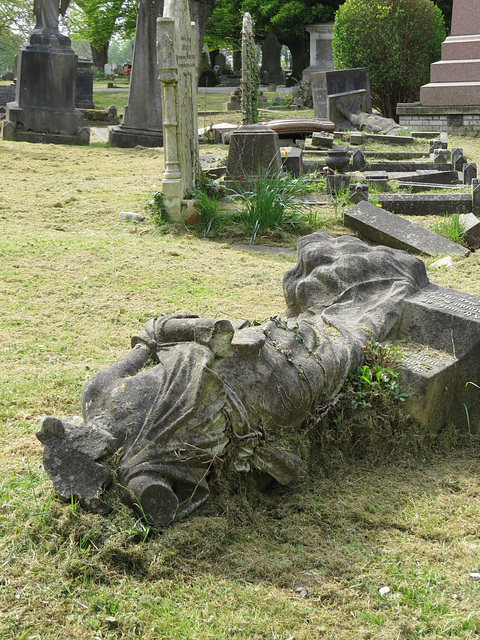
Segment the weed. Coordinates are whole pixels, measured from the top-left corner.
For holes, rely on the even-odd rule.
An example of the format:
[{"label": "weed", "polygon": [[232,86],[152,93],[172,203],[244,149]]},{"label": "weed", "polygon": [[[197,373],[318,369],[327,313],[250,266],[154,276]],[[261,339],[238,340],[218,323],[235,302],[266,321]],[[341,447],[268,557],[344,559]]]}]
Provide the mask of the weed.
[{"label": "weed", "polygon": [[166,207],[164,201],[162,192],[155,192],[152,199],[147,203],[146,208],[147,212],[149,213],[153,223],[157,226],[160,227],[169,222],[170,218]]},{"label": "weed", "polygon": [[448,238],[454,242],[462,244],[464,240],[464,234],[461,227],[459,219],[459,214],[455,214],[446,216],[438,222],[434,229],[435,232],[443,236]]},{"label": "weed", "polygon": [[337,191],[332,191],[331,196],[332,203],[334,210],[334,216],[336,222],[343,222],[343,216],[345,208],[350,205],[348,187],[347,189],[342,183]]},{"label": "weed", "polygon": [[288,224],[294,227],[298,222],[298,216],[303,205],[294,199],[302,193],[304,180],[292,177],[279,171],[270,176],[269,167],[265,168],[259,167],[257,180],[244,172],[245,184],[236,183],[239,198],[244,206],[240,213],[240,219],[246,229],[252,233],[251,242],[255,239],[257,232],[282,228],[283,225]]}]

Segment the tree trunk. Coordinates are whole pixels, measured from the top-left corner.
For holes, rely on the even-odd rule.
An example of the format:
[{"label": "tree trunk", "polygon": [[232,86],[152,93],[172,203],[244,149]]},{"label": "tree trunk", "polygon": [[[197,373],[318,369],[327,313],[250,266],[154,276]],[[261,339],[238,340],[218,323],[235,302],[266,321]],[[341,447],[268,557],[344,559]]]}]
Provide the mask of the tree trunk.
[{"label": "tree trunk", "polygon": [[309,66],[309,60],[308,41],[304,38],[299,38],[285,43],[290,50],[292,58],[292,77],[299,81],[301,80],[303,70]]},{"label": "tree trunk", "polygon": [[102,71],[104,70],[104,66],[108,63],[108,54],[109,44],[108,42],[102,46],[101,49],[98,49],[91,44],[92,60],[95,67]]}]

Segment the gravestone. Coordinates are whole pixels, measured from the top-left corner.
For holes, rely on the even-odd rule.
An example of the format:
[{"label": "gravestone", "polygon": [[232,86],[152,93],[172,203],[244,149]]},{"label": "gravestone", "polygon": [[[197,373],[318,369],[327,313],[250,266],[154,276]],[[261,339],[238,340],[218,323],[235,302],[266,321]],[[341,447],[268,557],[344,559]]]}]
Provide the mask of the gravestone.
[{"label": "gravestone", "polygon": [[256,59],[255,44],[252,19],[250,14],[247,12],[243,14],[242,35],[242,79],[241,83],[242,103],[242,121],[243,125],[255,124],[258,120],[258,93],[259,83],[258,68]]},{"label": "gravestone", "polygon": [[111,146],[115,147],[130,148],[140,145],[146,147],[163,147],[163,126],[162,119],[161,86],[158,76],[156,53],[156,21],[163,9],[164,0],[141,0],[138,7],[133,58],[128,99],[128,103],[125,108],[122,124],[109,128],[109,141]]},{"label": "gravestone", "polygon": [[283,74],[281,66],[281,45],[273,32],[269,32],[262,43],[262,63],[260,75],[263,84],[281,84],[283,81]]},{"label": "gravestone", "polygon": [[274,175],[281,170],[281,163],[279,137],[276,132],[261,124],[243,125],[231,133],[225,183],[228,189],[236,190],[236,183],[241,185],[249,181],[254,183],[258,176],[260,170],[267,170],[269,175]]},{"label": "gravestone", "polygon": [[477,163],[468,163],[468,162],[463,165],[462,171],[463,175],[463,183],[467,185],[471,185],[473,179],[477,177]]},{"label": "gravestone", "polygon": [[59,32],[58,25],[59,12],[65,13],[68,2],[63,1],[60,9],[58,0],[36,0],[34,7],[36,18],[36,25],[26,45],[20,49],[17,70],[16,97],[14,102],[6,103],[6,119],[2,124],[2,139],[32,142],[42,142],[64,144],[89,144],[89,130],[83,127],[83,115],[75,106],[75,95],[77,72],[77,57],[70,45],[70,39]]},{"label": "gravestone", "polygon": [[344,213],[344,222],[346,226],[356,231],[364,237],[378,244],[385,245],[390,247],[433,256],[440,254],[447,254],[464,256],[470,254],[468,249],[394,214],[368,202],[361,202]]},{"label": "gravestone", "polygon": [[302,73],[302,80],[305,81],[309,79],[313,73],[333,70],[334,66],[332,49],[333,31],[333,22],[323,23],[309,25],[305,28],[310,37],[310,65]]},{"label": "gravestone", "polygon": [[78,109],[94,109],[95,107],[93,101],[93,63],[91,60],[83,59],[78,59],[77,64],[76,90],[75,107]]},{"label": "gravestone", "polygon": [[336,109],[335,102],[339,98],[349,107],[356,106],[357,110],[364,112],[371,112],[372,108],[369,74],[369,68],[356,68],[346,70],[317,72],[312,74],[311,79],[314,114],[315,118],[325,118],[339,123],[345,120],[345,116]]},{"label": "gravestone", "polygon": [[220,52],[215,56],[214,65],[224,69],[226,65],[226,58],[224,54]]},{"label": "gravestone", "polygon": [[199,174],[197,104],[197,49],[195,24],[190,21],[188,0],[165,0],[163,16],[157,20],[157,43],[159,76],[162,86],[163,122],[165,153],[165,171],[162,181],[164,203],[169,215],[174,222],[183,220],[182,210],[186,207],[185,195],[196,186]]}]

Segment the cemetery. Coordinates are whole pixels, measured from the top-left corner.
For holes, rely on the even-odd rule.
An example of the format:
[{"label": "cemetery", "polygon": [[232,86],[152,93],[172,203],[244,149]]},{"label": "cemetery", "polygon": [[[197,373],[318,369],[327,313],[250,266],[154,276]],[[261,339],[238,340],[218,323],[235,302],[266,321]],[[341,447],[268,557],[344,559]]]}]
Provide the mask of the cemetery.
[{"label": "cemetery", "polygon": [[[374,77],[368,67],[333,68],[334,21],[307,25],[310,55],[304,72],[311,89],[311,105],[288,90],[280,60],[281,43],[272,30],[257,44],[254,13],[242,12],[240,61],[225,87],[197,87],[202,68],[198,37],[207,20],[206,6],[188,0],[140,1],[136,17],[135,46],[129,80],[93,79],[90,62],[80,64],[61,20],[69,2],[38,0],[32,30],[20,51],[16,79],[0,83],[1,231],[0,330],[0,638],[158,639],[249,638],[286,640],[372,638],[475,638],[480,631],[479,477],[480,361],[480,143],[471,128],[405,120],[401,110],[415,109],[418,119],[455,85],[448,60],[461,69],[473,95],[473,56],[480,26],[467,20],[470,0],[454,0],[452,28],[427,88],[419,88],[422,105],[399,106],[397,119],[383,116],[375,106]],[[221,52],[213,60],[223,72],[228,62]],[[460,104],[464,120],[473,106]]]}]

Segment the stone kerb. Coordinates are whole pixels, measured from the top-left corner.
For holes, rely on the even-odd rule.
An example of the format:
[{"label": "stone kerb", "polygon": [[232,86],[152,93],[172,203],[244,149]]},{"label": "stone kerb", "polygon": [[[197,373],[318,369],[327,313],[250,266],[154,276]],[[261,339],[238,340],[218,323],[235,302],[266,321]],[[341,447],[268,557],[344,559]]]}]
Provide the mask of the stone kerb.
[{"label": "stone kerb", "polygon": [[164,202],[171,219],[175,221],[182,221],[182,211],[186,204],[185,195],[196,186],[199,173],[198,145],[197,98],[197,40],[195,24],[190,21],[188,0],[165,0],[163,17],[157,20],[157,48],[159,75],[162,86],[163,118],[165,157],[165,173],[162,181]]}]

